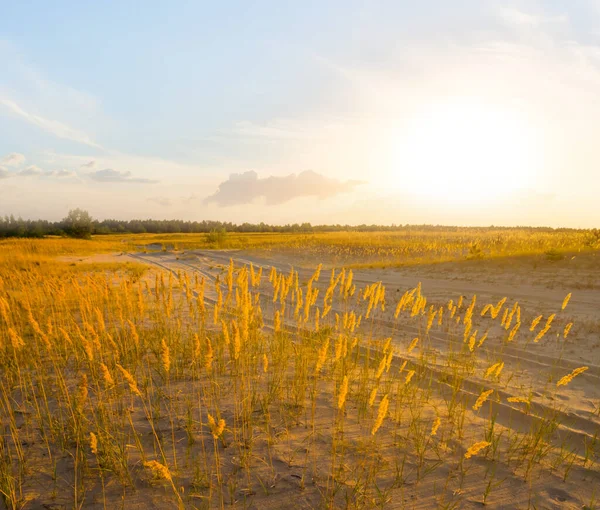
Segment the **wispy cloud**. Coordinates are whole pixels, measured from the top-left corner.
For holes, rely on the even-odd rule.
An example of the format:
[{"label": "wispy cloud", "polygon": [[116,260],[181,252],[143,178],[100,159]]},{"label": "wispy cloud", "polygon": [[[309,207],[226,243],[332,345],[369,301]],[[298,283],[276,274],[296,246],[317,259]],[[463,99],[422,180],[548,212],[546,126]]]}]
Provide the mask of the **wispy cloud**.
[{"label": "wispy cloud", "polygon": [[497,11],[499,17],[510,24],[521,25],[538,26],[544,20],[541,16],[528,13],[522,11],[513,6],[504,5],[499,7]]},{"label": "wispy cloud", "polygon": [[99,182],[115,182],[138,183],[148,184],[159,182],[156,180],[134,177],[130,171],[120,171],[112,169],[105,169],[93,172],[87,175],[92,179]]},{"label": "wispy cloud", "polygon": [[22,165],[26,159],[24,155],[19,153],[11,153],[6,156],[0,160],[0,163],[5,166],[14,166],[14,167]]},{"label": "wispy cloud", "polygon": [[188,204],[196,201],[200,199],[201,197],[194,193],[191,193],[190,195],[184,196],[181,197],[181,201],[186,204]]},{"label": "wispy cloud", "polygon": [[148,198],[148,201],[152,202],[164,207],[168,207],[172,205],[173,205],[173,201],[166,197],[162,197],[158,196],[156,197],[152,197]]},{"label": "wispy cloud", "polygon": [[536,13],[526,12],[513,6],[507,6],[505,5],[498,8],[497,12],[499,17],[509,24],[516,25],[534,27],[539,27],[545,24],[560,23],[564,23],[568,21],[568,18],[564,15],[557,15],[553,16],[541,13]]},{"label": "wispy cloud", "polygon": [[32,61],[28,58],[23,48],[6,39],[0,39],[0,59],[4,73],[2,77],[4,87],[7,91],[7,97],[27,98],[37,104],[44,104],[54,108],[54,111],[58,112],[73,108],[85,114],[98,112],[100,102],[98,98],[84,91],[75,89],[63,83],[52,81],[36,68]]},{"label": "wispy cloud", "polygon": [[96,167],[96,161],[94,160],[90,160],[89,162],[81,164],[80,166],[83,168],[91,169]]},{"label": "wispy cloud", "polygon": [[275,119],[267,123],[260,124],[247,121],[240,121],[235,124],[231,134],[245,137],[265,139],[270,139],[275,141],[288,140],[309,140],[315,138],[315,134],[314,127],[307,123],[301,123],[296,120],[286,119]]},{"label": "wispy cloud", "polygon": [[206,198],[204,202],[209,203],[215,202],[220,206],[228,206],[251,203],[258,198],[264,198],[267,205],[278,205],[300,197],[314,196],[323,199],[353,190],[361,181],[341,181],[324,176],[313,171],[304,171],[297,175],[293,174],[285,176],[272,176],[260,179],[255,171],[249,171],[241,174],[231,174],[228,179],[220,184],[216,193]]},{"label": "wispy cloud", "polygon": [[50,133],[59,138],[70,140],[96,148],[102,149],[102,146],[93,141],[90,136],[85,133],[60,122],[55,120],[48,119],[26,111],[13,101],[5,98],[0,98],[0,104],[21,118],[45,131]]},{"label": "wispy cloud", "polygon": [[13,174],[6,169],[1,167],[0,167],[0,179],[5,179],[11,176]]}]

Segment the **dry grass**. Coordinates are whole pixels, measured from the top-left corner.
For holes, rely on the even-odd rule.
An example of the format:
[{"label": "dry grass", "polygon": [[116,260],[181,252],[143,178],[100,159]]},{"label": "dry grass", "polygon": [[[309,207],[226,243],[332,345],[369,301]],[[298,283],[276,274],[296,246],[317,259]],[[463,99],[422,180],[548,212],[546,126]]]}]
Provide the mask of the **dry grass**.
[{"label": "dry grass", "polygon": [[13,251],[29,255],[45,255],[49,256],[80,255],[113,252],[134,252],[156,249],[181,251],[197,249],[221,248],[226,249],[254,249],[265,252],[275,250],[279,253],[303,254],[311,266],[314,260],[320,260],[328,266],[375,267],[464,260],[490,259],[530,255],[542,255],[546,260],[561,261],[568,255],[592,250],[589,232],[573,230],[565,231],[548,231],[525,229],[494,229],[456,228],[449,230],[413,228],[395,232],[340,232],[303,234],[299,233],[229,233],[215,240],[211,238],[211,234],[139,234],[94,236],[92,240],[81,240],[57,238],[0,240],[0,250]]},{"label": "dry grass", "polygon": [[[298,272],[229,264],[218,279],[201,273],[156,270],[137,264],[58,262],[53,256],[113,250],[115,239],[89,242],[57,240],[11,242],[12,251],[2,251],[0,270],[0,490],[5,507],[142,508],[287,507],[291,497],[300,508],[455,507],[511,502],[516,507],[538,506],[542,488],[557,487],[580,505],[594,506],[594,480],[599,480],[598,416],[574,414],[560,403],[563,392],[600,377],[598,366],[578,367],[559,357],[530,380],[525,380],[514,350],[535,343],[569,344],[563,329],[571,320],[568,303],[559,300],[552,310],[527,310],[510,298],[494,303],[479,302],[476,296],[459,296],[448,302],[430,302],[420,285],[392,298],[381,283],[361,285],[353,281],[352,270],[318,270],[304,283]],[[316,250],[343,250],[343,240],[331,238]],[[430,240],[436,257],[443,241]],[[530,332],[531,320],[542,313],[543,317]],[[415,240],[413,254],[426,249]],[[460,242],[441,251],[453,253]]]}]

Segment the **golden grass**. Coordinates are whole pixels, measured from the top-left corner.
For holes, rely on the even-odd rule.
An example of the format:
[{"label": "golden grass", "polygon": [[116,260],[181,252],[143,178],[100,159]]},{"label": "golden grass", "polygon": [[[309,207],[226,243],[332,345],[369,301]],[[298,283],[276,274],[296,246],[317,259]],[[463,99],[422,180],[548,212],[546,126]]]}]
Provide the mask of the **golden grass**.
[{"label": "golden grass", "polygon": [[[556,398],[541,402],[510,385],[517,369],[509,349],[549,341],[566,343],[567,300],[544,312],[545,325],[537,332],[540,319],[512,299],[489,304],[473,296],[442,302],[428,301],[420,284],[393,299],[381,282],[356,286],[351,270],[316,271],[304,285],[295,269],[283,273],[273,267],[268,276],[255,268],[230,263],[218,279],[191,272],[156,271],[137,264],[63,262],[54,257],[112,250],[120,238],[88,241],[52,240],[4,242],[12,248],[0,255],[0,469],[0,492],[5,505],[14,509],[50,503],[70,507],[154,504],[159,507],[202,508],[249,505],[255,500],[267,508],[280,508],[296,496],[304,507],[383,508],[395,498],[414,497],[439,507],[461,507],[464,489],[471,486],[475,500],[502,502],[503,487],[523,487],[532,502],[539,482],[558,476],[567,487],[574,469],[597,478],[599,452],[591,429],[597,422],[580,418],[577,429],[569,425],[570,416]],[[530,389],[555,395],[591,376],[587,366],[566,370],[562,363],[528,384]],[[354,245],[343,236],[319,236],[318,250],[364,247],[364,241],[383,244],[395,236],[363,236]],[[451,232],[447,254],[466,241]],[[437,257],[443,242],[424,234]],[[581,498],[594,499],[589,484],[578,489]],[[410,257],[426,249],[415,240]],[[536,244],[516,238],[515,246]]]},{"label": "golden grass", "polygon": [[137,252],[145,250],[160,249],[179,251],[216,248],[257,250],[267,252],[275,250],[279,253],[303,254],[306,259],[324,261],[329,265],[359,268],[410,265],[425,263],[538,255],[542,255],[550,260],[557,260],[568,254],[591,250],[587,241],[589,233],[585,231],[549,231],[525,229],[464,228],[442,229],[420,229],[416,227],[396,232],[272,233],[228,233],[217,242],[211,241],[210,234],[148,234],[98,235],[89,240],[81,240],[51,237],[44,239],[16,239],[0,240],[0,252],[16,252],[28,256],[54,256],[85,255],[114,252]]}]

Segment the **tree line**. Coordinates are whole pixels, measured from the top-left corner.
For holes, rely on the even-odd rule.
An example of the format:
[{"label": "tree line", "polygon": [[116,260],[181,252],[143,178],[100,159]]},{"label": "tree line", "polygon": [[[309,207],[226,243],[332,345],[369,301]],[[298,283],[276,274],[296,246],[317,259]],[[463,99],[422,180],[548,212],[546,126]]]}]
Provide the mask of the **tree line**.
[{"label": "tree line", "polygon": [[[302,233],[348,231],[364,232],[383,231],[405,231],[416,230],[423,231],[482,230],[478,227],[454,227],[435,225],[377,225],[373,224],[351,225],[334,224],[330,225],[313,225],[307,222],[282,225],[272,225],[264,223],[237,223],[207,220],[197,221],[143,219],[123,220],[111,219],[99,220],[93,219],[87,211],[79,209],[70,210],[66,217],[59,221],[35,220],[16,218],[12,215],[0,217],[0,238],[19,237],[39,238],[47,236],[66,236],[80,238],[88,238],[92,235],[151,233],[159,234],[176,233],[213,233],[217,232],[260,233]],[[484,229],[499,229],[526,228],[532,231],[565,231],[574,229],[554,229],[546,227],[499,227],[491,226]]]}]

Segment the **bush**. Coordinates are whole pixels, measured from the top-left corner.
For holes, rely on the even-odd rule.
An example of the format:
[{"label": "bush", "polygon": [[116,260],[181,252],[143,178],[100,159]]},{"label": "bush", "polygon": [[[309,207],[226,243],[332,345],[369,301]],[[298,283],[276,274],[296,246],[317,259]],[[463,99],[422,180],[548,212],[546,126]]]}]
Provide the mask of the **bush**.
[{"label": "bush", "polygon": [[213,230],[207,234],[206,239],[209,244],[220,246],[224,243],[227,233],[223,228],[218,230]]}]

